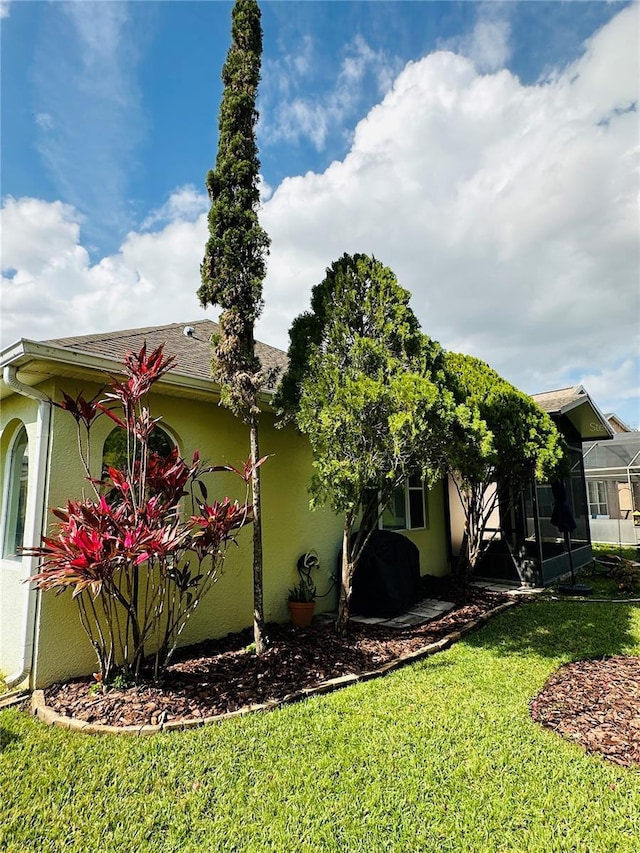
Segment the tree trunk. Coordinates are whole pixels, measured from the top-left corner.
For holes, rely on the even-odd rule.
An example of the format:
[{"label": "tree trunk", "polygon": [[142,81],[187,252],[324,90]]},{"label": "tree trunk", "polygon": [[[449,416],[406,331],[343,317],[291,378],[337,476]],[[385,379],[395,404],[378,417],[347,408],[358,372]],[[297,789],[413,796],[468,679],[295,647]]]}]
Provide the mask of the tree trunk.
[{"label": "tree trunk", "polygon": [[458,580],[465,584],[469,582],[475,571],[476,565],[481,554],[482,546],[482,528],[481,520],[478,516],[477,508],[473,502],[471,502],[466,510],[466,528],[461,546],[458,569]]},{"label": "tree trunk", "polygon": [[346,516],[343,531],[342,564],[341,583],[339,601],[338,614],[336,622],[336,634],[340,637],[344,636],[349,618],[350,599],[351,597],[353,576],[355,565],[351,558],[350,549],[350,541],[353,524],[353,520]]},{"label": "tree trunk", "polygon": [[252,469],[252,491],[254,520],[253,525],[253,583],[254,605],[254,638],[256,654],[261,655],[265,650],[263,594],[263,564],[262,541],[260,484],[260,469],[257,465],[259,458],[258,416],[254,412],[250,419],[250,446]]}]

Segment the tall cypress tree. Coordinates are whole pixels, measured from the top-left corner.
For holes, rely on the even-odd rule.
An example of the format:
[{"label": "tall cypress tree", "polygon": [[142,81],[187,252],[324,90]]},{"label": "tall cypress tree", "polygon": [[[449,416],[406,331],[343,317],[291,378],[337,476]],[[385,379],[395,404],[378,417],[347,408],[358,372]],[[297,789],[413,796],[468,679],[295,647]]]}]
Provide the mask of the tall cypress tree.
[{"label": "tall cypress tree", "polygon": [[260,74],[262,46],[261,14],[256,0],[236,0],[232,14],[232,41],[222,73],[224,88],[219,115],[219,139],[215,169],[208,172],[206,183],[211,203],[209,215],[209,236],[201,269],[202,284],[197,292],[202,306],[216,305],[223,309],[219,318],[220,334],[213,341],[212,375],[221,385],[221,402],[249,425],[253,480],[254,523],[253,528],[254,630],[256,650],[260,654],[264,650],[261,511],[260,496],[258,422],[259,412],[257,397],[265,378],[255,352],[254,325],[263,308],[262,289],[270,240],[258,222],[259,192],[258,182],[260,165],[255,135],[257,119],[256,97]]}]

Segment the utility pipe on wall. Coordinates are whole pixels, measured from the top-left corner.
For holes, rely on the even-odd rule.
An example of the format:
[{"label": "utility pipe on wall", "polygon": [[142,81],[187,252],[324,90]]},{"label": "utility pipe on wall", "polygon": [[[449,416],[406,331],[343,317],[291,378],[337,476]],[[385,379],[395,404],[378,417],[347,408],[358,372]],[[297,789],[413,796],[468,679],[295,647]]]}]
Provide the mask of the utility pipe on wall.
[{"label": "utility pipe on wall", "polygon": [[[48,397],[38,389],[27,386],[17,379],[17,366],[5,366],[3,373],[3,379],[6,385],[16,392],[38,402],[35,443],[35,453],[30,457],[35,459],[35,476],[31,478],[31,463],[29,469],[28,498],[24,536],[25,547],[36,547],[40,545],[45,523],[46,501],[45,502],[50,437],[51,403]],[[4,679],[8,689],[19,686],[31,673],[33,661],[38,591],[30,585],[27,597],[24,637],[18,668]],[[38,565],[38,558],[31,557],[23,559],[27,561],[29,578],[33,575]]]}]

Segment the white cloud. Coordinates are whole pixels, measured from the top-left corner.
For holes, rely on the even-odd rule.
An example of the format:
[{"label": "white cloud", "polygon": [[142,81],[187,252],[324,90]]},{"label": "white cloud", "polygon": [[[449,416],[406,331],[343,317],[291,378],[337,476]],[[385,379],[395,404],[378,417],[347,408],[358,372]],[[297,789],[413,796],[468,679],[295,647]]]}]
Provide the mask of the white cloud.
[{"label": "white cloud", "polygon": [[631,415],[631,420],[628,425],[633,428],[640,429],[640,408],[637,403],[639,382],[638,363],[632,358],[627,358],[616,364],[606,367],[599,372],[581,374],[578,380],[588,391],[590,395],[596,402],[603,401],[601,408],[604,407],[606,412],[613,411],[621,411],[630,401],[635,403],[635,410],[632,404],[629,408]]},{"label": "white cloud", "polygon": [[2,346],[19,337],[43,339],[69,334],[80,334],[134,326],[167,323],[178,318],[188,320],[202,316],[195,293],[199,283],[199,268],[207,233],[206,216],[202,213],[196,221],[177,219],[155,233],[130,233],[117,253],[94,264],[80,241],[80,217],[71,206],[26,198],[6,200],[2,213],[3,252],[2,307]]},{"label": "white cloud", "polygon": [[160,223],[179,221],[192,221],[197,219],[202,213],[207,211],[209,207],[208,197],[196,189],[194,185],[190,184],[176,189],[171,193],[167,202],[159,208],[151,212],[141,224],[141,229],[146,230]]},{"label": "white cloud", "polygon": [[273,187],[266,182],[263,175],[260,173],[258,183],[261,201],[263,204],[270,198],[273,193]]},{"label": "white cloud", "polygon": [[476,9],[476,20],[473,30],[468,34],[448,40],[441,45],[467,57],[473,62],[479,73],[492,72],[504,67],[511,55],[510,41],[511,29],[509,18],[509,5],[491,0],[491,2],[478,3]]},{"label": "white cloud", "polygon": [[7,18],[10,14],[10,10],[11,0],[0,0],[0,19]]},{"label": "white cloud", "polygon": [[[627,422],[638,423],[639,238],[637,209],[639,132],[637,112],[622,111],[638,99],[637,4],[626,8],[589,42],[584,56],[569,69],[538,85],[524,86],[506,70],[481,76],[470,59],[440,51],[407,66],[383,100],[356,126],[350,154],[323,173],[285,179],[264,204],[261,220],[272,241],[263,317],[257,330],[261,339],[286,348],[290,320],[308,307],[310,287],[322,280],[326,267],[345,252],[370,252],[390,266],[413,295],[412,303],[425,331],[449,348],[478,355],[526,391],[535,392],[583,382],[603,410],[617,410]],[[195,294],[207,231],[205,214],[186,222],[179,212],[197,213],[197,195],[188,190],[162,208],[175,220],[153,233],[130,233],[118,253],[92,266],[82,243],[78,214],[66,205],[23,199],[5,202],[3,262],[10,271],[3,283],[2,316],[5,343],[18,336],[48,337],[201,317]]]},{"label": "white cloud", "polygon": [[37,113],[35,116],[35,121],[38,126],[44,130],[50,130],[54,127],[55,123],[51,115],[45,112],[46,113]]},{"label": "white cloud", "polygon": [[[265,107],[261,111],[260,137],[269,145],[282,140],[294,143],[306,138],[319,150],[323,150],[330,132],[342,132],[345,121],[353,116],[362,96],[362,88],[366,79],[373,78],[380,95],[390,88],[396,63],[382,51],[374,51],[360,35],[356,35],[345,49],[345,55],[332,88],[317,95],[296,95],[302,80],[306,80],[313,69],[313,64],[308,57],[312,56],[313,42],[308,38],[303,41],[303,53],[295,57],[287,56],[281,60],[268,62],[263,75],[267,94],[262,97]],[[269,93],[276,91],[278,99],[272,109]]]},{"label": "white cloud", "polygon": [[287,53],[275,59],[265,58],[262,64],[262,79],[261,92],[266,86],[277,92],[280,96],[285,97],[289,96],[292,86],[296,87],[300,80],[308,78],[313,72],[314,66],[315,42],[308,33],[298,41],[298,50],[294,53]]},{"label": "white cloud", "polygon": [[[263,222],[273,241],[261,337],[284,343],[281,331],[293,315],[306,307],[309,287],[322,279],[327,264],[347,250],[373,253],[397,272],[400,282],[413,293],[413,303],[425,330],[449,348],[475,353],[530,393],[573,383],[583,376],[603,376],[599,388],[609,388],[607,400],[637,394],[638,276],[638,112],[618,113],[638,98],[637,5],[625,9],[589,42],[584,57],[550,82],[525,87],[507,71],[481,76],[470,59],[442,51],[407,66],[383,101],[357,126],[351,151],[344,161],[333,163],[324,174],[285,179],[265,208]],[[623,367],[632,378],[620,390],[611,384]]]}]

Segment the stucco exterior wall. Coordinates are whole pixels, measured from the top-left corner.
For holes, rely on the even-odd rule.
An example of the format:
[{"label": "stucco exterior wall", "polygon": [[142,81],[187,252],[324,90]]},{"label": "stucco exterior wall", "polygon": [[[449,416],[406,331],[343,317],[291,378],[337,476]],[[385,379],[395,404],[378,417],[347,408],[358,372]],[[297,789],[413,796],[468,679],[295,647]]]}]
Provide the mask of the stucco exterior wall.
[{"label": "stucco exterior wall", "polygon": [[420,552],[420,569],[422,575],[444,576],[450,572],[447,539],[447,529],[445,521],[445,482],[438,482],[426,495],[428,511],[428,525],[425,529],[405,531],[402,533],[417,546]]},{"label": "stucco exterior wall", "polygon": [[[341,543],[342,519],[327,509],[310,511],[308,489],[311,476],[312,455],[306,439],[290,427],[276,431],[271,413],[261,416],[260,454],[270,456],[262,468],[264,589],[265,620],[282,622],[288,619],[286,591],[298,581],[296,562],[301,553],[315,548],[320,558],[321,567],[316,579],[319,594],[330,588]],[[158,392],[150,398],[151,414],[162,417],[162,426],[176,442],[182,455],[189,461],[197,448],[202,458],[211,463],[242,463],[249,454],[248,430],[212,397],[211,401],[191,400]],[[77,607],[69,592],[39,594],[33,678],[34,686],[41,687],[95,670],[95,655],[80,624]],[[221,577],[193,615],[181,637],[181,646],[243,629],[253,623],[252,534],[250,526],[238,534],[239,547],[230,547]],[[78,455],[75,422],[67,413],[54,407],[51,414],[47,508],[66,505],[66,500],[92,494]],[[22,583],[29,570],[12,567],[0,571],[0,605],[2,648],[0,669],[6,673],[15,663],[23,638],[28,585]],[[440,575],[448,571],[443,487],[439,484],[429,493],[429,528],[405,533],[421,550],[421,573]],[[2,402],[2,472],[10,435],[21,421],[27,425],[30,453],[36,450],[31,434],[34,430],[38,403],[16,395]],[[244,497],[244,485],[236,476],[217,472],[208,476],[209,497]],[[91,469],[94,477],[100,474],[104,441],[115,425],[105,416],[92,428]],[[66,378],[42,388],[54,399],[60,399],[62,389],[73,396],[82,389],[87,398],[98,392],[99,386]],[[335,587],[330,595],[318,599],[317,612],[336,608],[337,592]],[[56,520],[48,511],[50,533]]]},{"label": "stucco exterior wall", "polygon": [[[311,454],[306,440],[290,428],[275,430],[272,415],[266,413],[261,420],[260,453],[270,457],[262,467],[264,590],[265,617],[267,621],[285,621],[288,617],[286,591],[297,581],[296,562],[301,553],[314,548],[320,556],[319,591],[327,590],[340,543],[341,520],[328,510],[310,511],[307,490],[311,472]],[[247,458],[249,449],[247,428],[213,400],[209,403],[156,394],[149,399],[153,417],[162,416],[162,426],[177,441],[181,453],[189,460],[197,448],[202,457],[213,464],[226,463],[237,465]],[[181,638],[181,646],[238,630],[252,624],[252,603],[253,599],[251,529],[246,527],[238,536],[240,547],[230,547],[222,575],[195,612]],[[40,686],[91,671],[95,664],[93,652],[79,623],[76,606],[68,592],[59,596],[48,594],[42,596],[35,682]],[[83,471],[78,458],[74,421],[65,413],[55,408],[52,419],[53,430],[49,506],[63,506],[68,498],[81,496]],[[244,484],[232,474],[217,473],[208,476],[209,498],[225,496],[244,498]],[[93,475],[99,475],[104,441],[114,425],[106,416],[94,426],[91,458]],[[335,608],[335,593],[318,601],[318,611]],[[66,380],[60,385],[69,393],[75,393],[74,383]],[[92,395],[99,388],[83,383],[84,395]]]},{"label": "stucco exterior wall", "polygon": [[463,506],[455,484],[451,478],[447,478],[447,482],[451,536],[451,544],[452,552],[455,557],[459,556],[461,551],[465,528],[466,524],[466,520]]}]

